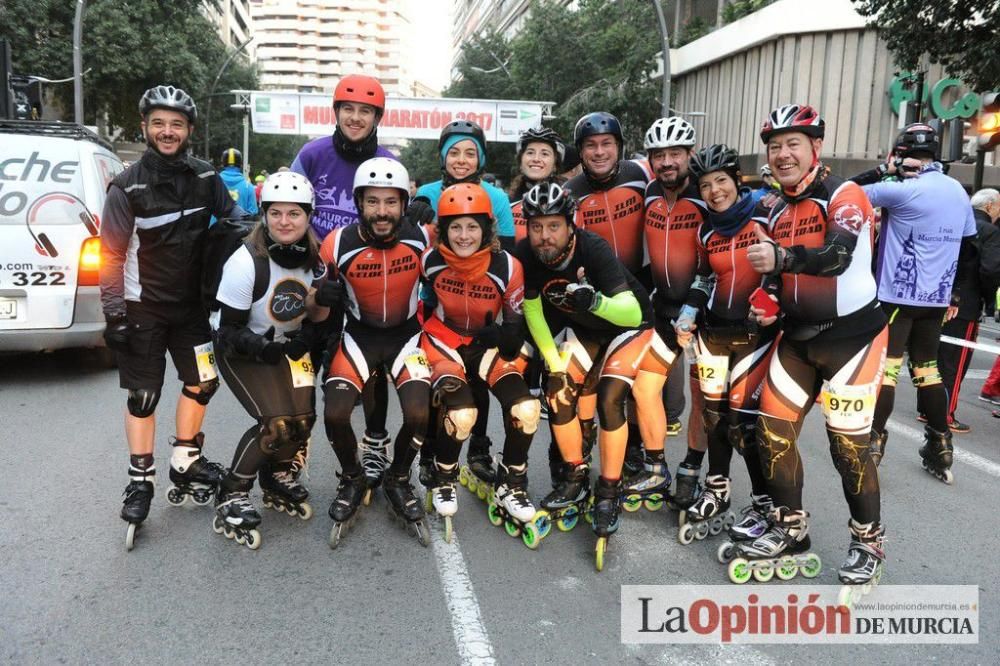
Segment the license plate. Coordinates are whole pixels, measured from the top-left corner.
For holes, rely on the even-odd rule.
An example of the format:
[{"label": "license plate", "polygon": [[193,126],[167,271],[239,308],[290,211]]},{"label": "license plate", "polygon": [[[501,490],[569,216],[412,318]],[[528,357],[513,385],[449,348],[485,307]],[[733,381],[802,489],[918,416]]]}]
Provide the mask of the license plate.
[{"label": "license plate", "polygon": [[0,319],[16,319],[17,315],[17,299],[0,298]]}]

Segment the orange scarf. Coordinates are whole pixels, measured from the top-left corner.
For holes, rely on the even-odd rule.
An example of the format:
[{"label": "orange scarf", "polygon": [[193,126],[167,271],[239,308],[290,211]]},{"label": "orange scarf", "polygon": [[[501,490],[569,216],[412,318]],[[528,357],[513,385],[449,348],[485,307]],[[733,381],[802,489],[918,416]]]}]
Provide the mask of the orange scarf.
[{"label": "orange scarf", "polygon": [[458,256],[446,245],[439,244],[438,249],[448,266],[456,272],[458,276],[467,281],[475,280],[485,275],[489,267],[492,249],[488,246],[480,249],[468,257],[463,258]]}]

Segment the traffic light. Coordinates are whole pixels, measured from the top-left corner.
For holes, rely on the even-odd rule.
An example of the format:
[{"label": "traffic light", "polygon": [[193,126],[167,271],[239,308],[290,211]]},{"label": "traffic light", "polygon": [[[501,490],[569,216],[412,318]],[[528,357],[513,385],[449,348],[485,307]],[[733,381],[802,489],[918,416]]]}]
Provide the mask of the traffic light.
[{"label": "traffic light", "polygon": [[982,95],[982,109],[979,117],[978,138],[979,150],[986,152],[995,149],[1000,143],[1000,92],[991,92]]}]

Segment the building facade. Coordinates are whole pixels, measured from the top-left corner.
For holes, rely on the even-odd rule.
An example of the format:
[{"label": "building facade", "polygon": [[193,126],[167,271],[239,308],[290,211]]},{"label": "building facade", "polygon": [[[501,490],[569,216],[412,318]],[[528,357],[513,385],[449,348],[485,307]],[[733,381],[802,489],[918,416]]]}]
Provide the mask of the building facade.
[{"label": "building facade", "polygon": [[[228,49],[236,48],[253,36],[253,27],[250,6],[250,0],[217,0],[213,2],[207,0],[203,2],[204,13],[216,27],[220,37]],[[245,51],[248,59],[253,60],[254,56],[254,45],[252,41]]]}]

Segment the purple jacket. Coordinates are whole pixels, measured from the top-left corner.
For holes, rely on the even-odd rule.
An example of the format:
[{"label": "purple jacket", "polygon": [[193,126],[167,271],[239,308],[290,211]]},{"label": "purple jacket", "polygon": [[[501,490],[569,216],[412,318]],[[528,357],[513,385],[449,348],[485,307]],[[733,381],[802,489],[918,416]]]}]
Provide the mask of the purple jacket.
[{"label": "purple jacket", "polygon": [[[353,199],[353,185],[355,173],[358,165],[341,158],[334,148],[332,136],[325,136],[310,141],[302,148],[291,165],[291,170],[306,176],[313,185],[315,192],[315,209],[311,222],[313,229],[320,241],[335,229],[347,226],[358,221],[358,215]],[[375,156],[397,159],[390,151],[379,145]]]}]

